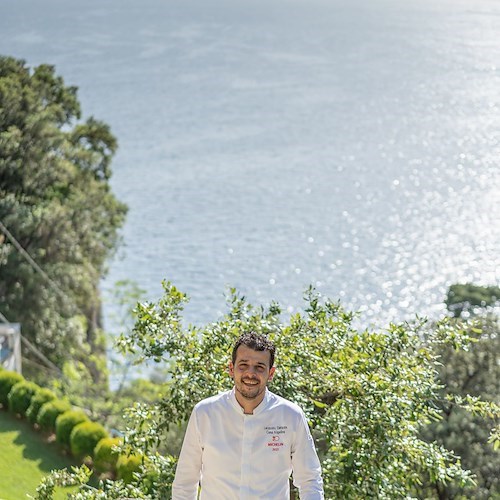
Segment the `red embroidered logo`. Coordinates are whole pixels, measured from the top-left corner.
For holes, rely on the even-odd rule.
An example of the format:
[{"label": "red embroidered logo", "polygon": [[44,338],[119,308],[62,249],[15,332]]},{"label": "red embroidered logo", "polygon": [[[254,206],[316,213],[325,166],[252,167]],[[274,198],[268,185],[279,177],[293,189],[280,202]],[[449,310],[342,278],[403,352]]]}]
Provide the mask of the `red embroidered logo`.
[{"label": "red embroidered logo", "polygon": [[272,448],[272,451],[279,451],[282,446],[284,446],[284,442],[280,442],[280,437],[277,435],[273,435],[272,437],[272,441],[267,443],[267,446]]}]

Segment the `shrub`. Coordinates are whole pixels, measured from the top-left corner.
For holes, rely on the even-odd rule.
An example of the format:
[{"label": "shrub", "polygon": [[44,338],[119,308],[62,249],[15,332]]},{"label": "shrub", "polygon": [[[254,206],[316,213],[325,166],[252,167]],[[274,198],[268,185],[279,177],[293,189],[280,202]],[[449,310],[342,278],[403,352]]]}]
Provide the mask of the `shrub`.
[{"label": "shrub", "polygon": [[116,466],[119,455],[119,451],[114,451],[113,447],[121,444],[122,440],[118,438],[107,437],[100,440],[97,444],[94,450],[94,468],[99,472],[104,472],[108,471],[114,473],[116,472]]},{"label": "shrub", "polygon": [[38,414],[37,421],[40,426],[40,428],[46,431],[55,431],[55,422],[58,416],[63,413],[70,410],[71,408],[68,402],[63,400],[55,399],[43,404],[40,409]]},{"label": "shrub", "polygon": [[43,404],[56,398],[54,393],[48,389],[44,388],[40,388],[33,396],[30,404],[26,412],[26,416],[31,423],[36,423],[39,411]]},{"label": "shrub", "polygon": [[70,436],[70,445],[72,454],[76,457],[80,458],[88,455],[92,456],[92,455],[97,444],[100,440],[108,436],[107,432],[101,424],[95,422],[87,421],[76,425],[73,429]]},{"label": "shrub", "polygon": [[22,380],[13,386],[8,396],[9,408],[11,412],[25,416],[26,412],[29,407],[33,397],[40,388],[37,384],[24,380]]},{"label": "shrub", "polygon": [[57,416],[55,423],[56,441],[61,445],[69,447],[70,443],[70,436],[73,429],[76,425],[83,422],[88,420],[87,415],[83,411],[79,410],[69,410]]},{"label": "shrub", "polygon": [[134,472],[138,472],[139,471],[144,459],[143,455],[136,454],[127,456],[125,455],[120,455],[117,461],[116,467],[117,471],[117,475],[118,479],[122,479],[125,483],[129,483],[133,481],[134,477],[133,476]]},{"label": "shrub", "polygon": [[8,405],[8,396],[13,386],[24,379],[22,375],[16,372],[12,371],[2,370],[0,373],[0,404],[6,409]]}]

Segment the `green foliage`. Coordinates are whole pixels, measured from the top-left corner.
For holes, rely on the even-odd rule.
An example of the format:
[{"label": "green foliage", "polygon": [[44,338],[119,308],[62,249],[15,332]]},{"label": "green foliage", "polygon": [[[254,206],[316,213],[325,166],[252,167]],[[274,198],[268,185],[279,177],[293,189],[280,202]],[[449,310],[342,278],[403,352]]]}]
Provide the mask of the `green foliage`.
[{"label": "green foliage", "polygon": [[134,474],[140,470],[144,460],[143,456],[139,454],[134,455],[120,455],[117,461],[116,465],[118,478],[123,480],[126,483],[131,483],[134,479]]},{"label": "green foliage", "polygon": [[61,414],[71,409],[70,404],[64,400],[55,399],[47,402],[42,405],[38,413],[37,422],[42,430],[51,432],[55,431],[55,425],[57,417]]},{"label": "green foliage", "polygon": [[[91,476],[92,472],[85,464],[79,467],[72,467],[71,472],[65,469],[54,471],[49,475],[44,477],[37,488],[35,500],[51,500],[53,499],[56,486],[80,486],[85,485],[86,487]],[[77,494],[75,495],[70,495],[70,498],[76,499],[81,497]]]},{"label": "green foliage", "polygon": [[69,447],[70,445],[70,436],[73,429],[76,425],[84,421],[88,421],[88,417],[83,411],[79,410],[69,410],[57,416],[55,423],[56,441],[61,445]]},{"label": "green foliage", "polygon": [[84,122],[79,122],[81,114],[76,87],[67,86],[51,65],[43,64],[30,70],[22,60],[0,56],[0,220],[49,277],[37,272],[16,248],[11,239],[3,235],[0,247],[0,301],[3,313],[23,325],[23,334],[59,367],[68,356],[78,357],[85,345],[90,345],[92,353],[103,349],[96,343],[100,308],[99,283],[106,270],[106,260],[113,252],[119,240],[118,231],[124,221],[126,207],[117,201],[110,189],[110,165],[117,143],[107,125],[91,117]]},{"label": "green foliage", "polygon": [[2,370],[0,373],[0,404],[6,409],[8,405],[8,396],[13,386],[19,382],[24,380],[23,376],[16,372],[6,370]]},{"label": "green foliage", "polygon": [[[438,403],[443,417],[440,421],[431,424],[424,429],[422,435],[430,442],[437,442],[460,455],[463,465],[474,472],[476,484],[464,489],[452,484],[436,484],[426,480],[422,489],[429,494],[433,493],[440,498],[456,498],[462,496],[469,498],[485,499],[500,496],[500,454],[497,450],[500,444],[500,416],[497,408],[500,403],[500,329],[499,318],[486,311],[487,300],[483,307],[470,312],[475,314],[475,327],[469,331],[474,341],[467,350],[455,350],[445,345],[437,352],[440,356],[438,368],[439,380],[443,387],[441,399]],[[487,288],[467,286],[474,297],[467,296],[466,289],[454,284],[450,289],[461,303],[477,303],[479,296],[485,297],[491,293],[491,287]],[[491,429],[496,426],[496,430],[491,434]]]},{"label": "green foliage", "polygon": [[118,438],[107,437],[100,440],[95,447],[93,455],[94,457],[94,468],[99,472],[106,472],[108,471],[114,474],[116,471],[116,466],[119,454],[117,447],[122,444],[122,440]]},{"label": "green foliage", "polygon": [[469,283],[467,284],[455,284],[450,286],[446,298],[445,303],[448,309],[453,313],[455,317],[460,317],[464,312],[467,313],[473,312],[479,308],[482,308],[494,306],[500,299],[500,288],[496,286],[483,287]]},{"label": "green foliage", "polygon": [[26,412],[26,416],[31,423],[36,423],[37,421],[39,411],[43,404],[56,398],[55,394],[50,390],[46,388],[40,388],[33,396],[31,400],[30,405]]},{"label": "green foliage", "polygon": [[97,443],[102,439],[109,436],[107,432],[102,425],[96,422],[84,421],[84,422],[77,424],[73,429],[70,435],[70,446],[72,454],[76,457],[92,456]]},{"label": "green foliage", "polygon": [[[232,386],[227,367],[233,342],[243,331],[254,331],[268,335],[277,345],[277,367],[271,390],[297,403],[304,409],[316,439],[322,464],[326,498],[372,498],[387,499],[408,497],[420,485],[422,474],[438,484],[472,485],[471,474],[464,469],[455,454],[437,443],[429,443],[421,438],[421,427],[442,417],[438,403],[447,397],[441,391],[436,370],[439,350],[449,345],[456,349],[468,349],[473,336],[468,325],[446,319],[435,326],[424,320],[390,326],[384,331],[359,330],[353,326],[355,316],[333,301],[323,300],[311,289],[306,295],[305,313],[293,315],[287,324],[282,321],[280,308],[274,303],[268,308],[254,308],[234,292],[229,296],[230,312],[217,322],[202,327],[184,326],[181,315],[186,296],[169,283],[164,283],[165,295],[156,303],[144,303],[136,306],[137,321],[132,335],[120,339],[121,346],[144,358],[167,363],[169,378],[173,381],[166,396],[154,404],[135,403],[127,412],[128,426],[123,447],[128,454],[144,454],[144,467],[140,467],[131,484],[147,498],[167,498],[175,468],[175,457],[157,454],[168,430],[186,421],[195,403]],[[123,491],[123,484],[104,484],[88,498],[100,498],[107,493],[112,497]],[[464,400],[464,404],[486,411],[480,400]],[[496,414],[498,408],[493,405],[489,410]]]},{"label": "green foliage", "polygon": [[[101,419],[101,416],[112,403],[107,384],[107,380],[103,377],[96,381],[93,377],[91,370],[83,361],[68,360],[64,362],[62,370],[63,376],[52,384],[57,392],[65,395],[71,399],[71,403],[78,407],[85,408],[88,412],[90,418]],[[106,367],[101,363],[106,360],[93,355],[89,351],[88,355],[92,360],[93,366],[99,366],[101,373],[107,373]]]},{"label": "green foliage", "polygon": [[[124,424],[123,417],[124,409],[129,406],[135,401],[153,401],[157,399],[162,389],[161,385],[145,380],[126,381],[128,371],[133,361],[132,357],[120,356],[125,361],[123,366],[119,366],[117,354],[109,350],[106,358],[93,355],[87,348],[86,354],[93,364],[104,375],[97,382],[87,362],[69,359],[64,362],[60,379],[53,381],[52,385],[57,392],[66,395],[70,398],[73,405],[86,409],[90,419],[97,420],[110,428],[122,428]],[[131,281],[116,282],[112,293],[113,305],[118,311],[118,323],[122,329],[130,329],[133,322],[132,310],[142,291]],[[117,390],[111,391],[108,382],[108,365],[115,381],[120,385]],[[99,341],[103,347],[114,339],[110,334],[108,339],[100,330],[99,335]]]},{"label": "green foliage", "polygon": [[164,456],[157,453],[148,455],[143,467],[143,473],[139,483],[149,498],[172,498],[171,486],[174,480],[175,470],[177,459],[171,455]]},{"label": "green foliage", "polygon": [[[138,403],[153,405],[160,399],[168,396],[170,388],[170,383],[156,383],[149,380],[141,379],[134,379],[129,381],[123,386],[120,391],[111,396],[108,401],[109,407],[104,408],[100,416],[103,420],[108,428],[124,429],[128,425],[126,415],[128,409]],[[176,428],[172,428],[165,437],[165,444],[161,447],[162,452],[177,453],[182,443],[183,429]]]},{"label": "green foliage", "polygon": [[25,416],[26,412],[30,405],[33,397],[40,388],[37,384],[25,380],[19,382],[13,386],[8,396],[9,405],[9,409],[11,412]]},{"label": "green foliage", "polygon": [[152,430],[165,428],[186,420],[194,404],[201,399],[232,386],[226,370],[231,345],[241,332],[251,330],[267,334],[276,342],[278,351],[278,367],[272,385],[273,391],[296,402],[304,409],[319,443],[327,498],[349,498],[356,494],[362,497],[394,498],[406,495],[419,480],[419,471],[423,469],[441,481],[468,482],[469,477],[453,454],[438,446],[419,440],[418,432],[423,423],[438,417],[433,403],[439,389],[435,379],[435,356],[432,348],[443,343],[467,344],[468,338],[465,332],[444,322],[434,331],[426,332],[427,342],[421,340],[428,325],[423,320],[414,324],[392,325],[383,332],[358,331],[352,327],[354,316],[343,310],[340,305],[327,300],[321,303],[318,296],[311,291],[307,295],[306,314],[292,316],[288,325],[280,323],[280,309],[274,304],[267,310],[253,308],[235,294],[230,297],[231,311],[223,320],[203,327],[183,329],[180,314],[186,297],[170,284],[165,284],[166,294],[157,304],[140,304],[137,309],[138,320],[133,335],[122,339],[123,346],[142,352],[145,357],[160,360],[170,358],[170,374],[175,381],[167,398],[160,402],[156,411],[148,416],[148,426],[144,425],[140,408],[136,413],[138,434],[131,433],[127,438],[135,450],[140,446],[139,437],[149,436],[152,448],[161,437]]}]

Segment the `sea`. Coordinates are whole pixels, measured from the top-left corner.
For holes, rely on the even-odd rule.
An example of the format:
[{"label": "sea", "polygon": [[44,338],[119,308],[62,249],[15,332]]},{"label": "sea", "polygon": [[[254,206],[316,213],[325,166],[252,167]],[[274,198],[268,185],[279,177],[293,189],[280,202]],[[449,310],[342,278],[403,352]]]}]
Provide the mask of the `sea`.
[{"label": "sea", "polygon": [[159,300],[166,279],[191,298],[184,312],[185,324],[202,325],[216,321],[227,311],[227,295],[233,286],[255,306],[278,302],[286,316],[304,310],[304,291],[312,285],[321,296],[340,301],[346,309],[357,312],[361,327],[379,328],[419,316],[438,318],[446,313],[444,301],[448,287],[453,283],[500,284],[500,1],[494,0],[74,0],[0,0],[0,54],[23,58],[29,66],[51,63],[67,85],[77,86],[84,119],[92,116],[109,124],[120,145],[113,162],[112,190],[129,208],[120,246],[102,279],[104,327],[115,332],[121,323],[113,297],[116,282],[129,279],[142,289],[144,300]]}]

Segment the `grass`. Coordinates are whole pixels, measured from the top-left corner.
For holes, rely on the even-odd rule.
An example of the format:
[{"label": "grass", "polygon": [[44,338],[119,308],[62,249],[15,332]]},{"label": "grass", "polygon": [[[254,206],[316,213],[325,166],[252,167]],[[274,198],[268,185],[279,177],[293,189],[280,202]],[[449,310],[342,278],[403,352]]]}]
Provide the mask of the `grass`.
[{"label": "grass", "polygon": [[[27,494],[34,495],[42,477],[48,474],[51,470],[64,468],[77,464],[68,457],[63,455],[56,443],[47,443],[42,434],[34,430],[27,421],[18,419],[13,415],[5,411],[0,410],[0,500],[20,500],[28,498]],[[54,499],[61,500],[66,498],[66,493],[72,489],[59,489],[54,496]]]}]

